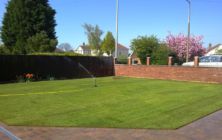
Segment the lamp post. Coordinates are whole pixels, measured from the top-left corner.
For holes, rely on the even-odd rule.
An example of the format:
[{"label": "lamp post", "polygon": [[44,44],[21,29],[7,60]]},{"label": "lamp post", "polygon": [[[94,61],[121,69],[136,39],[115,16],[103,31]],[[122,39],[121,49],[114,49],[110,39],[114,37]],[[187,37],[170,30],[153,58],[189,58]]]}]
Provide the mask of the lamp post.
[{"label": "lamp post", "polygon": [[116,0],[116,36],[115,49],[115,59],[117,59],[118,55],[118,23],[119,9],[119,0]]},{"label": "lamp post", "polygon": [[189,55],[190,41],[190,23],[191,9],[191,0],[186,0],[189,5],[188,14],[188,34],[187,47],[186,60],[187,63],[189,60]]}]

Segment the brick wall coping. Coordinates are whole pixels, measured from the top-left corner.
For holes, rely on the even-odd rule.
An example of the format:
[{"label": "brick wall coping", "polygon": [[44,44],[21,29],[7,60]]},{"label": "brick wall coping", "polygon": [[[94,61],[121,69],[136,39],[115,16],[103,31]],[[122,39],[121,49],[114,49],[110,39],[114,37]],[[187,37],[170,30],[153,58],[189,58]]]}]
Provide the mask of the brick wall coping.
[{"label": "brick wall coping", "polygon": [[193,69],[207,69],[205,68],[210,69],[208,68],[213,69],[221,69],[222,71],[222,67],[196,67],[192,66],[194,67],[190,66],[192,67],[186,66],[177,66],[171,65],[173,66],[163,65],[149,65],[151,66],[143,65],[134,65],[120,64],[116,64],[114,65],[121,66],[125,66],[132,67],[130,66],[135,67],[165,67],[170,68],[168,67],[178,68]]}]

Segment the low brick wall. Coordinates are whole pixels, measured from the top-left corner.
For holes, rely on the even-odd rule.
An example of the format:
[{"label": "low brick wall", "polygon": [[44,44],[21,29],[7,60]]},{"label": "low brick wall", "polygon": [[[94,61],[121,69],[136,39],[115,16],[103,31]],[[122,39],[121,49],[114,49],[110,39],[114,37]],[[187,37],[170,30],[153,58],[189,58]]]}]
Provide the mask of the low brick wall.
[{"label": "low brick wall", "polygon": [[196,67],[198,68],[192,67],[182,67],[170,66],[172,67],[166,66],[155,66],[129,65],[115,65],[115,75],[118,76],[138,77],[145,78],[164,79],[174,80],[185,81],[193,81],[218,83],[222,83],[222,68],[208,68]]}]

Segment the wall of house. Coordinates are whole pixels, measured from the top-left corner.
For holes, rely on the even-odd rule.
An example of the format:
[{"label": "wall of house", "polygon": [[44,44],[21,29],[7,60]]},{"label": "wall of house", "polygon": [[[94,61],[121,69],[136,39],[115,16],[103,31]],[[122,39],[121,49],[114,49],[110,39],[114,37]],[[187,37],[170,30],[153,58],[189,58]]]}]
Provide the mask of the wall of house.
[{"label": "wall of house", "polygon": [[127,49],[119,48],[118,51],[118,56],[124,56],[128,57],[129,51]]},{"label": "wall of house", "polygon": [[[117,57],[121,56],[125,56],[128,57],[129,51],[128,49],[120,48],[118,48],[117,53]],[[115,52],[113,52],[112,56],[115,56]]]},{"label": "wall of house", "polygon": [[78,47],[77,50],[74,51],[79,54],[83,54],[83,49],[80,47]]},{"label": "wall of house", "polygon": [[189,81],[211,82],[222,83],[222,68],[206,68],[196,67],[198,68],[192,67],[177,67],[171,66],[173,67],[165,66],[153,66],[133,65],[115,65],[115,75],[118,76],[136,77],[145,78],[164,79],[170,80]]}]

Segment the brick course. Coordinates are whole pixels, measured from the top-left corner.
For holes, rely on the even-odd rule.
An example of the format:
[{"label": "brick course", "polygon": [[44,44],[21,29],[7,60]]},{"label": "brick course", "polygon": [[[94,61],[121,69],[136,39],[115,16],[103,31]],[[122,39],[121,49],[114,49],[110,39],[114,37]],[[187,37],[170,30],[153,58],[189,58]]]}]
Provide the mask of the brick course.
[{"label": "brick course", "polygon": [[166,66],[154,66],[134,65],[115,65],[115,75],[118,76],[138,77],[143,78],[165,79],[170,80],[189,81],[209,82],[210,83],[222,83],[222,68],[213,68],[193,67],[188,67],[170,66],[172,67]]}]

